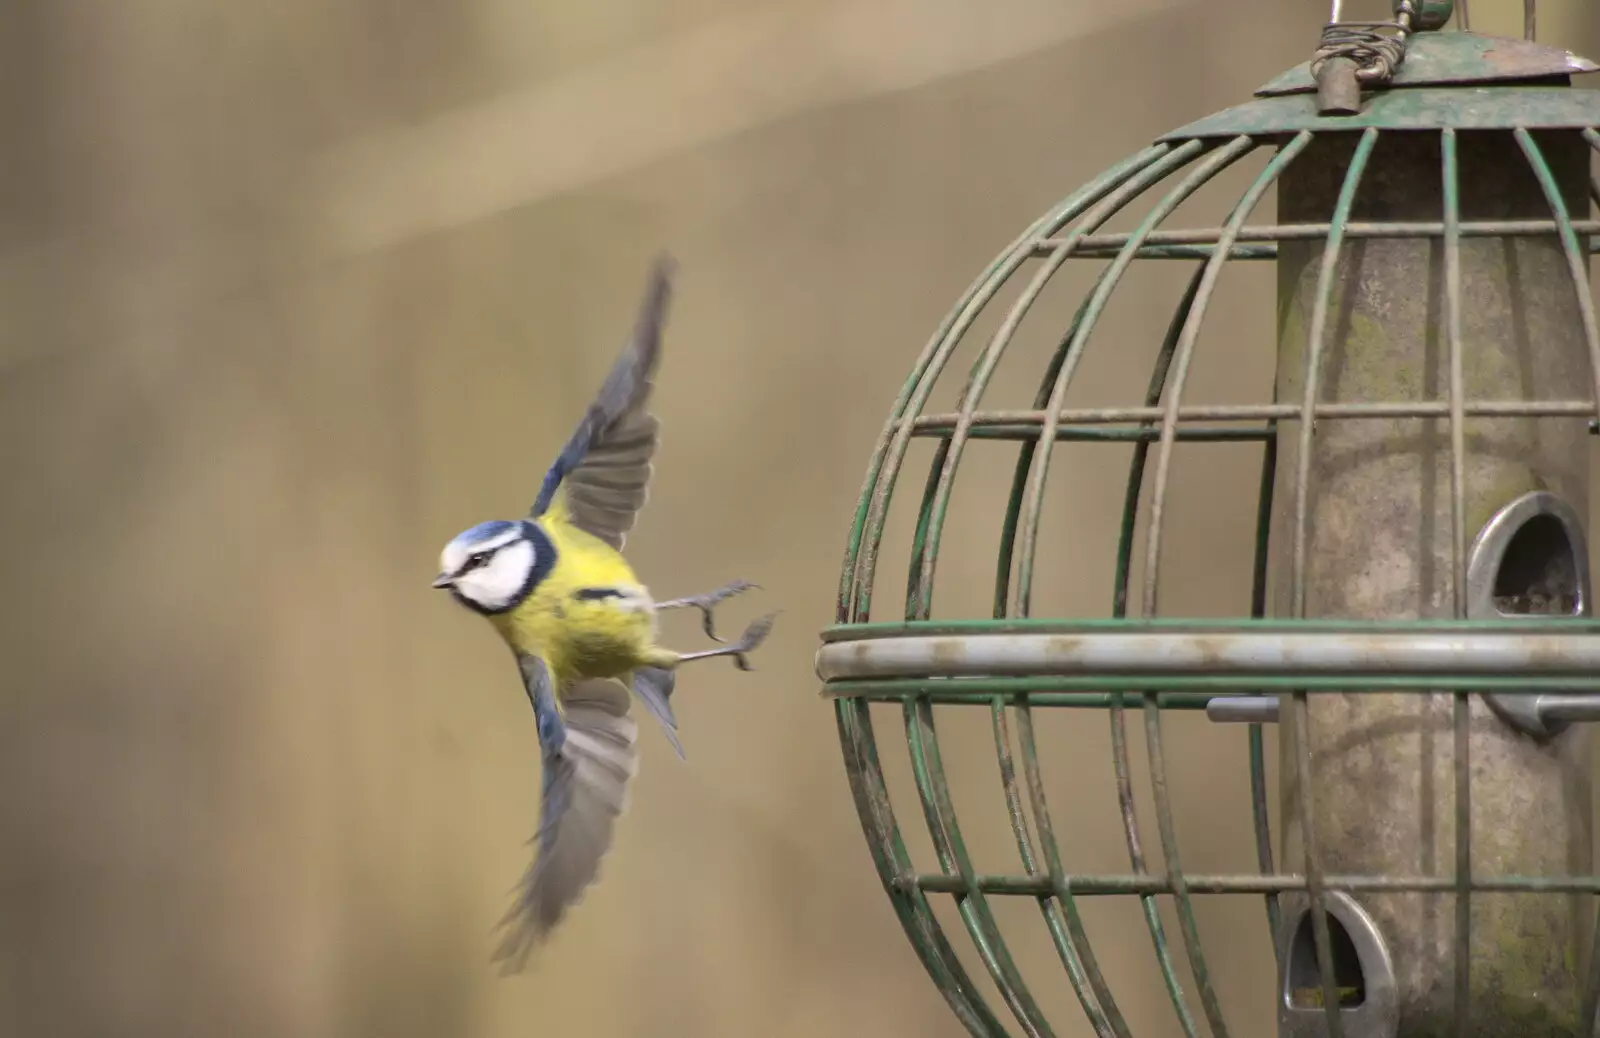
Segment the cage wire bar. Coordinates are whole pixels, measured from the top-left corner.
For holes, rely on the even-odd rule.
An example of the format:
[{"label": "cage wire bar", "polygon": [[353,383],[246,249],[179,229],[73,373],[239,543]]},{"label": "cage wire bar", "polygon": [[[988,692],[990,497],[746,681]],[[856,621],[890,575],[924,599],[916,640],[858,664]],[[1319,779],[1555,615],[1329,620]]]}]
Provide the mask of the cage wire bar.
[{"label": "cage wire bar", "polygon": [[[1441,133],[1442,184],[1445,229],[1446,331],[1449,370],[1451,526],[1451,568],[1450,585],[1453,616],[1466,617],[1466,564],[1464,372],[1462,354],[1459,172],[1455,129],[1446,127]],[[1463,951],[1470,943],[1471,924],[1470,703],[1467,692],[1455,690],[1452,705],[1455,826],[1456,927],[1458,946],[1454,964],[1454,1012],[1464,1030],[1469,1013],[1470,956]],[[1297,500],[1297,545],[1304,550],[1303,502]],[[1331,955],[1318,946],[1319,961],[1332,962]],[[1314,908],[1319,926],[1327,928],[1319,905]],[[1309,462],[1304,462],[1301,471],[1309,470]]]},{"label": "cage wire bar", "polygon": [[[1465,423],[1470,418],[1598,418],[1600,347],[1586,258],[1600,246],[1600,220],[1574,219],[1530,125],[1510,131],[1550,210],[1549,220],[1463,220],[1457,128],[1440,129],[1442,220],[1396,223],[1350,220],[1366,166],[1384,131],[1362,128],[1328,223],[1250,224],[1250,215],[1265,194],[1322,131],[1164,139],[1102,173],[1019,236],[971,286],[923,349],[875,446],[847,545],[835,627],[826,632],[818,669],[833,700],[848,773],[876,867],[911,943],[953,1010],[973,1035],[1010,1034],[957,955],[928,897],[950,894],[984,969],[1022,1033],[1037,1038],[1056,1034],[1023,980],[988,899],[1032,896],[1078,1002],[1097,1035],[1131,1038],[1129,1023],[1098,963],[1080,914],[1079,897],[1137,895],[1165,989],[1186,1038],[1229,1034],[1194,915],[1195,895],[1260,894],[1273,937],[1281,927],[1280,894],[1307,895],[1328,1034],[1343,1035],[1325,897],[1331,892],[1433,892],[1455,894],[1453,1001],[1456,1032],[1468,1034],[1473,893],[1600,893],[1597,876],[1473,875],[1469,693],[1476,691],[1600,693],[1600,623],[1580,617],[1536,629],[1537,646],[1517,656],[1531,632],[1526,622],[1466,620],[1464,582],[1467,536]],[[1450,620],[1339,621],[1306,619],[1309,469],[1319,421],[1442,419],[1449,432]],[[1310,696],[1321,691],[1431,691],[1451,689],[1456,850],[1449,876],[1325,873],[1311,802]],[[1273,863],[1262,723],[1248,723],[1249,806],[1259,872],[1252,875],[1190,873],[1183,867],[1166,773],[1163,713],[1203,709],[1219,693],[1285,696],[1300,764],[1302,874],[1280,874]],[[1386,237],[1436,241],[1442,246],[1448,379],[1446,400],[1326,402],[1319,399],[1332,283],[1341,251],[1349,242]],[[1588,399],[1469,400],[1463,372],[1461,241],[1476,237],[1555,237],[1566,258],[1590,364]],[[1300,400],[1227,406],[1185,404],[1183,397],[1208,305],[1226,262],[1276,259],[1282,241],[1323,241]],[[1158,593],[1174,446],[1180,442],[1260,442],[1263,447],[1249,622],[1166,620],[1159,616]],[[1109,621],[1034,620],[1030,614],[1042,505],[1052,450],[1062,441],[1132,443]],[[1105,709],[1109,718],[1118,807],[1130,869],[1125,875],[1074,874],[1049,807],[1033,708]],[[1149,258],[1199,261],[1157,353],[1143,407],[1065,408],[1064,400],[1102,313],[1131,263]],[[1017,441],[1019,452],[1001,532],[991,621],[931,621],[939,549],[956,471],[970,440]],[[937,703],[988,707],[1008,818],[1022,867],[1020,876],[976,873],[953,806],[932,710]],[[1029,411],[982,410],[986,390],[1022,319],[1057,272],[1077,259],[1110,260],[1060,339]],[[901,622],[872,622],[871,607],[888,508],[913,438],[933,438],[937,446],[917,511]],[[916,872],[890,805],[869,705],[900,702],[915,786],[940,871]],[[1297,423],[1290,617],[1266,618],[1268,540],[1280,421]],[[952,355],[1003,285],[1032,261],[1039,266],[984,347],[953,413],[922,412]],[[1277,149],[1220,228],[1168,230],[1160,226],[1183,202],[1239,160],[1268,144]],[[1114,671],[1084,660],[1135,634],[1169,650],[1198,630],[1239,647],[1231,666],[1192,673],[1159,652],[1142,668],[1130,649]],[[1163,871],[1150,872],[1134,797],[1126,713],[1132,708],[1143,718]],[[931,678],[901,646],[942,639],[967,651],[984,639],[1011,639],[968,668]],[[1070,633],[1085,655],[1046,666],[1023,658],[1012,674],[997,664],[1030,638]],[[1139,501],[1147,469],[1153,469],[1138,620],[1127,620]],[[1132,232],[1103,233],[1109,219],[1160,187],[1165,190]],[[1190,975],[1181,978],[1156,897],[1171,896]],[[1595,943],[1579,1020],[1593,1023],[1600,989],[1600,943]],[[1600,152],[1600,134],[1585,126],[1581,138]],[[1383,665],[1364,670],[1349,661],[1375,655]],[[1333,666],[1341,644],[1351,659]]]},{"label": "cage wire bar", "polygon": [[[1330,1036],[1343,1038],[1328,916],[1326,912],[1319,844],[1313,800],[1314,760],[1310,745],[1307,692],[1299,688],[1292,693],[1293,738],[1301,776],[1298,784],[1305,878],[1310,900],[1315,950]],[[1308,341],[1301,415],[1309,414],[1319,396],[1319,381],[1327,332],[1327,317],[1345,224],[1349,218],[1362,177],[1377,140],[1376,128],[1364,129],[1345,175],[1322,256]],[[1291,588],[1291,615],[1303,619],[1306,613],[1307,507],[1315,426],[1311,420],[1299,422],[1300,446],[1296,475]],[[1446,216],[1446,251],[1458,243],[1452,235],[1453,222]],[[1450,403],[1453,426],[1458,403],[1453,394]],[[1459,984],[1458,1001],[1466,990]]]}]

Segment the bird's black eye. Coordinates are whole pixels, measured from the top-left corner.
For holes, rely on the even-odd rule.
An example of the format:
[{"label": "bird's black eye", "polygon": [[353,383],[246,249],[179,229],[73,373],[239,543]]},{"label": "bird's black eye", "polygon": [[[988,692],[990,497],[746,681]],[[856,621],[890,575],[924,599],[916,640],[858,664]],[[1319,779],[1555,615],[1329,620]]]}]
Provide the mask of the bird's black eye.
[{"label": "bird's black eye", "polygon": [[468,557],[466,564],[463,568],[463,572],[479,568],[487,564],[493,553],[489,551],[483,551],[474,553]]}]

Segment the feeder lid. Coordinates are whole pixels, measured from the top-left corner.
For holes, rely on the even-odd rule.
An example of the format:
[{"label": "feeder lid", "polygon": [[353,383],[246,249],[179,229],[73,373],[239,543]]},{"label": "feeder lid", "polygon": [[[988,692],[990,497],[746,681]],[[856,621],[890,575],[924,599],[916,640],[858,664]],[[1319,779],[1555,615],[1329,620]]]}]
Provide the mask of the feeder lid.
[{"label": "feeder lid", "polygon": [[[1529,41],[1488,36],[1465,31],[1424,31],[1411,34],[1407,40],[1405,57],[1384,89],[1424,86],[1442,86],[1557,77],[1600,71],[1600,65],[1568,51]],[[1307,60],[1278,76],[1254,92],[1260,98],[1317,91]]]},{"label": "feeder lid", "polygon": [[1362,111],[1352,115],[1321,115],[1313,93],[1261,98],[1213,114],[1157,138],[1163,142],[1179,142],[1195,138],[1273,135],[1307,130],[1328,131],[1359,130],[1374,126],[1382,130],[1440,130],[1447,127],[1466,130],[1545,129],[1583,129],[1600,127],[1600,90],[1531,86],[1530,87],[1428,87],[1395,91],[1380,90],[1364,96]]},{"label": "feeder lid", "polygon": [[1383,130],[1506,129],[1521,126],[1530,129],[1587,128],[1600,126],[1600,91],[1571,88],[1571,74],[1600,71],[1600,65],[1564,50],[1531,42],[1460,32],[1419,31],[1408,37],[1405,57],[1387,83],[1363,90],[1361,111],[1349,115],[1320,114],[1309,61],[1296,66],[1258,90],[1253,100],[1206,117],[1158,138],[1166,142],[1208,137],[1291,133],[1303,130],[1357,130],[1375,126]]}]

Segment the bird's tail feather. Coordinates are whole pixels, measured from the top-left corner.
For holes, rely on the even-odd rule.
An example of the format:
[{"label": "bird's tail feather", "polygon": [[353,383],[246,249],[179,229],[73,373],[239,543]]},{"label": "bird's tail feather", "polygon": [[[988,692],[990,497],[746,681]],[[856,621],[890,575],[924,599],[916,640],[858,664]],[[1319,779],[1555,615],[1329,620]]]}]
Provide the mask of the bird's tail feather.
[{"label": "bird's tail feather", "polygon": [[578,682],[561,696],[566,734],[557,759],[547,763],[542,799],[554,808],[542,821],[536,857],[518,885],[513,905],[501,922],[504,935],[495,956],[505,973],[521,972],[531,954],[598,878],[600,864],[611,845],[615,822],[628,806],[629,784],[637,770],[637,724],[628,714],[630,704],[627,689],[614,680],[592,679]]},{"label": "bird's tail feather", "polygon": [[686,757],[677,733],[677,722],[669,700],[675,688],[675,672],[663,668],[641,667],[633,672],[633,689],[649,712],[657,721],[680,759]]}]

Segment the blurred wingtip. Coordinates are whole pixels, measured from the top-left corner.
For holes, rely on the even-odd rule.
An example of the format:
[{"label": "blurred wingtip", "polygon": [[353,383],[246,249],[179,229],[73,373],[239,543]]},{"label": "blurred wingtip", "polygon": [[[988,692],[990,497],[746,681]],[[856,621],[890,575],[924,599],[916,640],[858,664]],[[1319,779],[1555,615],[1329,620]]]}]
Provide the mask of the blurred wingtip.
[{"label": "blurred wingtip", "polygon": [[525,972],[536,951],[546,943],[554,926],[540,926],[522,913],[512,910],[501,922],[497,929],[506,930],[490,959],[501,977],[509,978]]},{"label": "blurred wingtip", "polygon": [[565,696],[567,738],[559,760],[565,765],[563,781],[553,782],[547,770],[535,858],[514,888],[512,904],[494,929],[501,936],[492,958],[503,976],[519,973],[599,880],[612,843],[615,822],[626,809],[628,787],[637,770],[637,723],[627,714],[631,701],[628,689],[613,679],[594,679],[578,682]]},{"label": "blurred wingtip", "polygon": [[571,900],[566,902],[536,897],[530,901],[531,891],[525,880],[514,903],[504,914],[493,929],[501,936],[490,959],[502,977],[513,976],[525,972],[530,962],[549,939],[571,909],[583,900],[582,891]]},{"label": "blurred wingtip", "polygon": [[634,334],[636,348],[643,347],[649,359],[644,362],[646,367],[653,369],[667,310],[673,291],[673,284],[677,269],[677,262],[670,252],[661,249],[652,263]]}]

